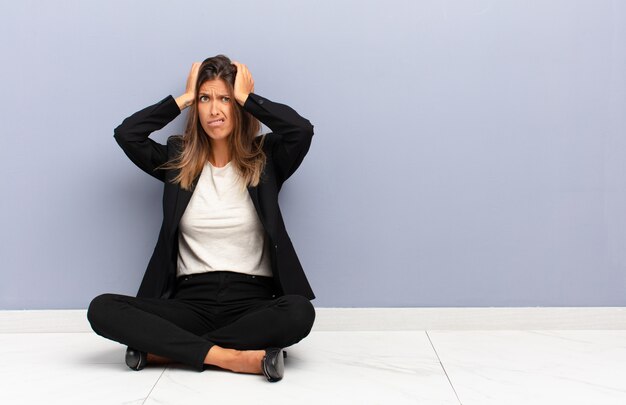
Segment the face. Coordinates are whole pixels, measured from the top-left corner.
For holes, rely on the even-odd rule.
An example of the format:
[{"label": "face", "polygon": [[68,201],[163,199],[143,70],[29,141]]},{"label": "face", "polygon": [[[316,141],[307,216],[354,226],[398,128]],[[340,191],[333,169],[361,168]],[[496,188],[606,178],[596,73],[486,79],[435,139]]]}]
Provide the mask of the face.
[{"label": "face", "polygon": [[226,83],[220,79],[205,81],[201,86],[199,90],[197,104],[199,118],[203,129],[210,138],[214,140],[224,140],[230,135],[233,129],[233,104],[234,100],[230,97]]}]

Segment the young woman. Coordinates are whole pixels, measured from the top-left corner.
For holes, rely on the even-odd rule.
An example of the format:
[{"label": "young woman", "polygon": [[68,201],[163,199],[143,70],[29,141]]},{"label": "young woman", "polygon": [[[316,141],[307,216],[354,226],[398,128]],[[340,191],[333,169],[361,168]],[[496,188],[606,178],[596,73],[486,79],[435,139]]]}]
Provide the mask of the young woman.
[{"label": "young woman", "polygon": [[[247,67],[221,54],[193,64],[187,80],[186,92],[177,98],[170,96],[126,118],[114,131],[114,137],[130,160],[147,173],[164,183],[163,221],[158,240],[136,297],[107,293],[94,297],[86,314],[94,331],[101,336],[127,345],[126,362],[131,369],[140,370],[148,363],[181,362],[199,371],[209,364],[236,372],[262,374],[271,382],[282,379],[284,371],[283,348],[297,343],[309,334],[315,320],[315,310],[310,301],[315,298],[287,233],[278,204],[278,194],[284,181],[294,173],[308,151],[313,134],[313,125],[291,108],[254,93],[254,82]],[[164,127],[190,106],[184,134],[170,136],[165,146],[149,138],[151,133]],[[258,136],[261,120],[272,132]]]}]

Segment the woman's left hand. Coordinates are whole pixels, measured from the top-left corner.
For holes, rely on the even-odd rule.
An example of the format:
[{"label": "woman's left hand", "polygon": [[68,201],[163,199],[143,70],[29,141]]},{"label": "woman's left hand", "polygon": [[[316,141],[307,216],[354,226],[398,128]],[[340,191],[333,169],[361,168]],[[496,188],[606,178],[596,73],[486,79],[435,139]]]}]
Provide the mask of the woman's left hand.
[{"label": "woman's left hand", "polygon": [[246,66],[238,62],[233,61],[232,64],[236,66],[237,70],[234,87],[234,94],[235,98],[239,104],[243,106],[249,94],[254,91],[254,81],[250,72]]}]

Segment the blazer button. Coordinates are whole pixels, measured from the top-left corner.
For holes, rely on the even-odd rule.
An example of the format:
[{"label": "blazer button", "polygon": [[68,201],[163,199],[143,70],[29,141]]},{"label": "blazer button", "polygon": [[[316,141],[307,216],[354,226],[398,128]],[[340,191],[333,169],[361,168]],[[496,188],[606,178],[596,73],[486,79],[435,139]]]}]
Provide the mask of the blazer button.
[{"label": "blazer button", "polygon": [[259,104],[263,104],[264,102],[265,101],[261,98],[259,98],[258,102]]},{"label": "blazer button", "polygon": [[274,245],[274,248],[277,249],[278,247],[278,245]]}]

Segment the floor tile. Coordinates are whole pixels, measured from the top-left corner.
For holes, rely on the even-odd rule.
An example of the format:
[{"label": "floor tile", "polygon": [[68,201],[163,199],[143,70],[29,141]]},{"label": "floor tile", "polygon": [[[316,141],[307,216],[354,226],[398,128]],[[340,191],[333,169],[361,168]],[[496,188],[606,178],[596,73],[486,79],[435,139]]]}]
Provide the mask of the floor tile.
[{"label": "floor tile", "polygon": [[457,394],[463,405],[568,404],[626,405],[626,330],[553,331],[427,331]]},{"label": "floor tile", "polygon": [[165,367],[155,367],[137,372],[129,369],[124,362],[125,346],[108,340],[91,333],[37,333],[15,334],[0,334],[0,355],[2,359],[0,363],[0,404],[97,404],[142,404],[161,376]]}]

